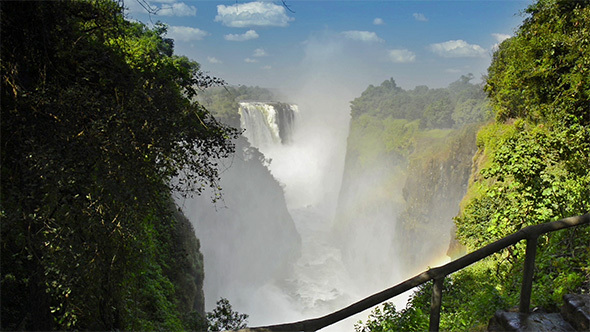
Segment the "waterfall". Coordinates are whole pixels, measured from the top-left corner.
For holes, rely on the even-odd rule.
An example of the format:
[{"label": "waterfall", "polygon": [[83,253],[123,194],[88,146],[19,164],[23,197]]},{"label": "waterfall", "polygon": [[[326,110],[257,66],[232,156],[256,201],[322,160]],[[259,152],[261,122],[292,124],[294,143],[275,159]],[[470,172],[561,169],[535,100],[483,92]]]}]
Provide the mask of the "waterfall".
[{"label": "waterfall", "polygon": [[286,144],[291,142],[296,117],[298,116],[299,112],[297,105],[277,102],[239,102],[239,109],[240,119],[242,129],[245,129],[244,135],[252,145],[261,148],[273,145]]},{"label": "waterfall", "polygon": [[[220,297],[228,298],[236,310],[250,315],[249,322],[251,326],[274,324],[318,317],[342,308],[354,301],[386,287],[368,277],[376,273],[372,270],[349,271],[343,260],[343,253],[334,233],[333,222],[342,173],[349,117],[346,98],[321,99],[332,95],[328,91],[298,98],[302,110],[296,105],[276,102],[246,101],[239,103],[241,127],[245,132],[236,146],[236,158],[232,159],[222,177],[223,199],[222,206],[214,207],[203,196],[181,202],[194,224],[197,235],[201,241],[205,267],[205,297],[209,311]],[[366,318],[362,314],[329,328],[325,331],[350,331],[357,320]],[[366,241],[358,246],[363,248],[374,239],[363,237]],[[390,274],[384,273],[387,287],[396,280],[386,278]]]}]

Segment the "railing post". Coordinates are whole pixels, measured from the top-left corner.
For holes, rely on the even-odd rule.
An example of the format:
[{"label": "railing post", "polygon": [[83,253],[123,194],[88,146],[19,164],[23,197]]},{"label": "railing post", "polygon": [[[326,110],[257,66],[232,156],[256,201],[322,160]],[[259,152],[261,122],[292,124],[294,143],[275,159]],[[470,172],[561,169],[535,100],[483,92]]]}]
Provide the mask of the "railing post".
[{"label": "railing post", "polygon": [[520,304],[519,311],[522,313],[529,313],[533,278],[535,263],[536,251],[538,235],[532,236],[527,238],[526,254],[524,264],[523,279],[520,297]]},{"label": "railing post", "polygon": [[444,276],[433,280],[433,290],[432,294],[430,314],[429,331],[432,332],[439,332],[440,314],[442,298],[442,292],[443,286]]}]

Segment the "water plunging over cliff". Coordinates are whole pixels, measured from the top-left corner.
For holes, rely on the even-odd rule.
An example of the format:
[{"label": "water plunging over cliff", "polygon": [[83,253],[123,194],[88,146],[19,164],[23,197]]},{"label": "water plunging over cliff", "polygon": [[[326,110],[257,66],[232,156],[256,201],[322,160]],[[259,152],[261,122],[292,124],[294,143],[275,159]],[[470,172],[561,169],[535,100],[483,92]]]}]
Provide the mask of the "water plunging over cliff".
[{"label": "water plunging over cliff", "polygon": [[291,142],[294,128],[295,120],[299,113],[298,105],[276,102],[239,102],[239,111],[241,122],[241,127],[245,130],[244,134],[252,145],[261,148],[271,145],[280,144],[287,144]]},{"label": "water plunging over cliff", "polygon": [[[348,305],[355,299],[362,298],[376,289],[366,290],[367,286],[354,284],[349,272],[343,264],[340,250],[334,241],[332,227],[336,197],[340,185],[341,171],[348,124],[346,103],[313,103],[317,98],[302,101],[301,117],[297,105],[257,102],[240,102],[241,126],[250,143],[272,160],[268,167],[275,178],[282,184],[288,208],[302,241],[300,258],[292,264],[286,278],[277,278],[261,287],[245,306],[243,311],[250,314],[250,322],[254,325],[260,325],[291,321],[320,316]],[[354,321],[349,321],[344,330],[350,330]],[[342,325],[330,330],[343,331]]]}]

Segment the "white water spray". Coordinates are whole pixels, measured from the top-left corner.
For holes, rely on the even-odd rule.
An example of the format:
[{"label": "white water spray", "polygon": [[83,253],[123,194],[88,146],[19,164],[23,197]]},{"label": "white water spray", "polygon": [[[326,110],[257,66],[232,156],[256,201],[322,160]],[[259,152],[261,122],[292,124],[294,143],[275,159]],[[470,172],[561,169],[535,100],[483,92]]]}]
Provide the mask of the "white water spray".
[{"label": "white water spray", "polygon": [[[269,129],[251,128],[253,114],[269,112],[267,108],[260,104],[240,103],[242,124],[246,130],[244,135],[272,160],[269,167],[272,174],[283,184],[288,207],[302,240],[301,256],[293,266],[288,277],[268,284],[261,288],[259,295],[281,305],[280,311],[254,313],[259,310],[250,307],[252,326],[282,323],[318,317],[335,311],[397,282],[397,274],[393,271],[394,259],[379,269],[366,269],[364,261],[355,266],[345,266],[341,249],[342,243],[338,243],[334,235],[333,224],[343,168],[349,116],[345,98],[331,100],[316,90],[302,99],[289,144],[277,144],[276,135],[267,135],[262,141],[260,132],[266,130],[270,132],[277,127],[259,119],[276,119],[271,116],[258,116],[256,125],[267,125]],[[358,320],[366,318],[367,312],[325,329],[327,331],[351,331]],[[366,238],[368,233],[360,229],[355,232],[364,239],[364,243],[350,242],[361,253],[378,244],[375,238]],[[400,298],[397,303],[403,305],[405,298]]]}]

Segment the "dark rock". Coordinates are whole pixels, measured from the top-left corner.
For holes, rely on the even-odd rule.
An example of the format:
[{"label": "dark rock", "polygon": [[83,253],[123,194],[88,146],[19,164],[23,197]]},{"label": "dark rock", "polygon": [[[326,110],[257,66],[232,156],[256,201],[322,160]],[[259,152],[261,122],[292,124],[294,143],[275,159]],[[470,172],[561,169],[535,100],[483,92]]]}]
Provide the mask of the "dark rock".
[{"label": "dark rock", "polygon": [[488,327],[488,331],[515,331],[522,332],[527,331],[544,332],[575,331],[573,327],[567,322],[563,318],[559,313],[536,313],[524,314],[516,312],[497,311],[493,318],[491,319]]},{"label": "dark rock", "polygon": [[565,294],[564,297],[564,305],[561,311],[564,318],[568,321],[579,331],[590,331],[590,295],[586,294]]}]

